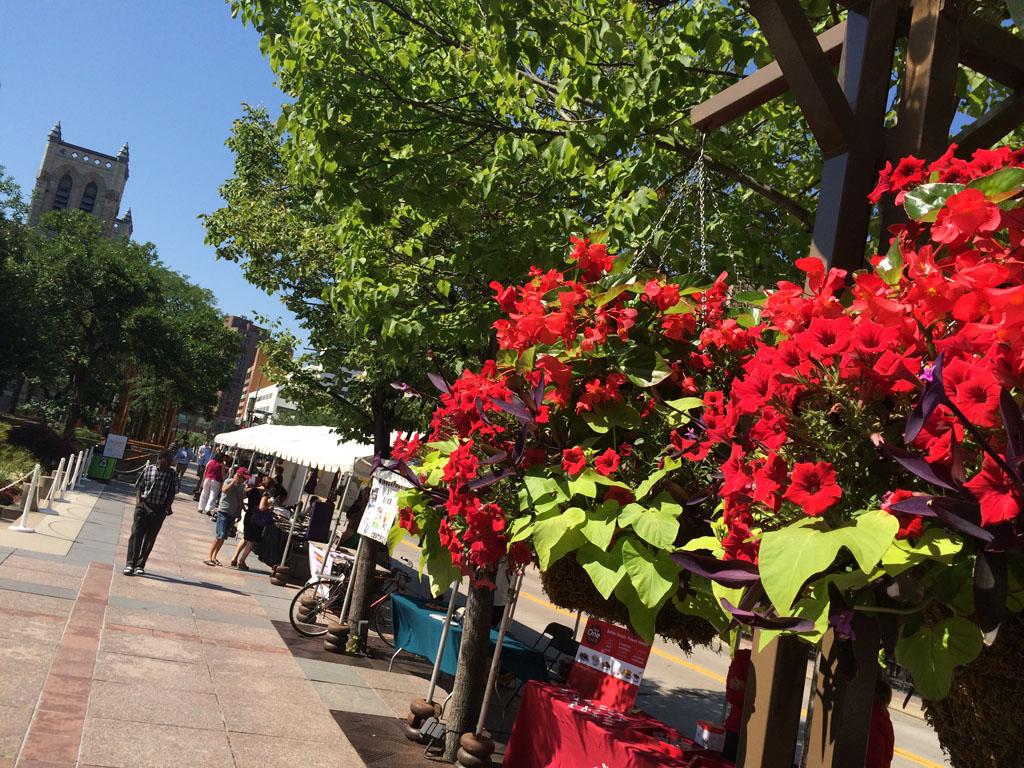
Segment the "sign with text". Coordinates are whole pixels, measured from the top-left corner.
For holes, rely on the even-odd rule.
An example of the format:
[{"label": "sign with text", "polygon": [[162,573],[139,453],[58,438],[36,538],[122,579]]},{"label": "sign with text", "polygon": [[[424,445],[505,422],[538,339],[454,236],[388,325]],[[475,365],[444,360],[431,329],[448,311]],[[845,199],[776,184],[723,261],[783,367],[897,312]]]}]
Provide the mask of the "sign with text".
[{"label": "sign with text", "polygon": [[358,533],[383,544],[387,542],[387,537],[398,515],[398,495],[402,487],[398,476],[393,473],[381,470],[373,477],[369,498],[358,529]]},{"label": "sign with text", "polygon": [[127,436],[111,433],[107,435],[103,450],[103,456],[108,458],[123,459],[128,440]]},{"label": "sign with text", "polygon": [[586,697],[607,706],[624,712],[634,704],[649,656],[651,647],[638,636],[627,629],[593,618],[589,618],[569,678],[568,685]]}]

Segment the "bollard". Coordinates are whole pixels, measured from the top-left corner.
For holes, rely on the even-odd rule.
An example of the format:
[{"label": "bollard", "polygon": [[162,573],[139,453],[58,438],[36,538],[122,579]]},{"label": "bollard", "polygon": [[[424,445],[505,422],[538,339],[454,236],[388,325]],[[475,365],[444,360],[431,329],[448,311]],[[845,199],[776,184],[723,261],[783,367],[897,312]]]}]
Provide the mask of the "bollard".
[{"label": "bollard", "polygon": [[60,500],[65,500],[65,495],[68,489],[68,484],[73,470],[74,454],[69,455],[65,473],[60,490]]},{"label": "bollard", "polygon": [[72,479],[72,485],[71,483],[72,490],[76,489],[80,480],[84,462],[84,451],[80,451],[76,457],[76,461],[75,472]]},{"label": "bollard", "polygon": [[47,496],[45,510],[55,512],[54,504],[59,494],[59,487],[63,480],[66,459],[62,458],[55,473]]},{"label": "bollard", "polygon": [[40,465],[36,464],[32,473],[29,489],[25,496],[23,509],[23,513],[18,523],[8,526],[10,530],[18,532],[35,533],[35,529],[25,525],[32,504],[32,500],[35,496],[40,472]]}]

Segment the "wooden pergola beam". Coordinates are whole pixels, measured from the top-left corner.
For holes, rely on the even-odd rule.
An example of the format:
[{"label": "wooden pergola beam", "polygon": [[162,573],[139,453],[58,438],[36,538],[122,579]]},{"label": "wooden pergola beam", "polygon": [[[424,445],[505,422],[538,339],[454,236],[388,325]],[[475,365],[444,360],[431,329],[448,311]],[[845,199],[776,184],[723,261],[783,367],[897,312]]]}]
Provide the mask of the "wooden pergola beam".
[{"label": "wooden pergola beam", "polygon": [[[788,91],[790,87],[779,63],[773,61],[693,108],[690,115],[692,126],[703,131],[713,131]],[[827,62],[833,67],[840,62],[846,31],[845,21],[818,35],[817,41]]]},{"label": "wooden pergola beam", "polygon": [[1024,91],[1017,91],[1006,98],[984,115],[962,129],[951,141],[957,145],[957,156],[970,157],[976,149],[991,147],[1024,122]]},{"label": "wooden pergola beam", "polygon": [[750,0],[750,8],[771,48],[791,90],[825,158],[841,154],[858,139],[854,114],[813,31],[798,0]]},{"label": "wooden pergola beam", "polygon": [[962,14],[957,16],[957,25],[960,41],[960,59],[964,65],[980,73],[1016,90],[1024,87],[1024,41],[1007,31],[972,15]]}]

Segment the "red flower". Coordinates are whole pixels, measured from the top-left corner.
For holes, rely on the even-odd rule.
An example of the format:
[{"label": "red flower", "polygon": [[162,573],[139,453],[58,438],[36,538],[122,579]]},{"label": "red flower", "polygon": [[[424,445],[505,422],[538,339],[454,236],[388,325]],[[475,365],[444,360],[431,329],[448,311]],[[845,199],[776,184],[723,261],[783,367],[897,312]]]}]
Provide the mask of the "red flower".
[{"label": "red flower", "polygon": [[973,424],[985,427],[996,426],[999,422],[998,412],[1000,392],[1000,385],[991,372],[976,366],[971,368],[969,376],[957,384],[955,390],[955,402]]},{"label": "red flower", "polygon": [[662,311],[666,310],[676,305],[680,299],[680,291],[678,286],[674,284],[663,284],[656,280],[652,279],[646,283],[644,290],[644,300],[652,302]]},{"label": "red flower", "polygon": [[907,189],[920,183],[925,180],[925,161],[912,156],[902,158],[892,173],[890,179],[891,189],[898,193],[895,199],[896,205],[902,205],[904,193]]},{"label": "red flower", "polygon": [[985,454],[981,471],[965,485],[979,501],[981,508],[981,522],[983,526],[993,525],[1015,519],[1019,515],[1021,507],[1019,492],[1002,468],[989,456]]},{"label": "red flower", "polygon": [[607,253],[605,244],[591,243],[588,238],[582,238],[570,237],[570,241],[574,244],[574,248],[570,256],[570,260],[577,262],[585,280],[589,282],[593,282],[612,269],[613,257]]},{"label": "red flower", "polygon": [[896,517],[899,522],[900,527],[896,535],[896,539],[913,539],[923,534],[925,529],[923,518],[915,515],[894,511],[889,509],[894,505],[915,495],[911,491],[900,489],[886,493],[880,508]]},{"label": "red flower", "polygon": [[619,504],[621,508],[635,501],[635,495],[628,489],[615,486],[609,486],[605,492],[603,499],[605,501],[612,500]]},{"label": "red flower", "polygon": [[562,466],[566,473],[574,477],[582,472],[586,469],[587,463],[586,457],[583,451],[580,447],[573,447],[562,451]]},{"label": "red flower", "polygon": [[824,461],[815,463],[803,462],[794,465],[790,480],[791,484],[784,495],[785,499],[802,508],[805,515],[818,516],[835,504],[842,497],[842,490],[838,484],[836,474],[830,463]]},{"label": "red flower", "polygon": [[508,559],[513,566],[519,567],[528,565],[532,560],[532,550],[528,544],[524,541],[518,541],[511,544],[508,551]]},{"label": "red flower", "polygon": [[503,312],[512,312],[515,308],[516,292],[514,286],[504,287],[497,281],[491,281],[489,287],[496,292],[494,298]]},{"label": "red flower", "polygon": [[785,461],[776,454],[771,454],[755,471],[753,477],[753,498],[769,507],[775,511],[779,508],[781,500],[778,494],[787,477],[787,467]]},{"label": "red flower", "polygon": [[940,210],[935,223],[931,229],[932,240],[937,243],[948,244],[966,241],[978,234],[989,234],[999,227],[1001,216],[998,206],[988,201],[983,193],[977,189],[969,188],[948,198],[944,207]]},{"label": "red flower", "polygon": [[614,449],[608,448],[595,459],[595,467],[598,472],[605,476],[610,476],[618,470],[620,463],[620,459],[619,455]]},{"label": "red flower", "polygon": [[471,452],[475,441],[471,439],[451,452],[448,462],[445,466],[443,474],[443,480],[457,485],[476,477],[479,465],[479,459]]},{"label": "red flower", "polygon": [[410,433],[409,437],[403,437],[400,432],[396,437],[392,448],[391,455],[393,459],[404,461],[407,460],[414,455],[421,445],[419,433]]},{"label": "red flower", "polygon": [[417,535],[421,532],[416,522],[414,513],[411,507],[404,507],[399,512],[399,526],[413,535]]}]

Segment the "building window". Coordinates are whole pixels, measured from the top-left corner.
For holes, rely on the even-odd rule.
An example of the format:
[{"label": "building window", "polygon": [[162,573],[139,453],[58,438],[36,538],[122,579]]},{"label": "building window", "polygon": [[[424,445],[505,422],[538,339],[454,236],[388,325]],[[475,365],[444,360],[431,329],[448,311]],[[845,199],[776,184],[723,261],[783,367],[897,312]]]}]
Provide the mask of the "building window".
[{"label": "building window", "polygon": [[69,173],[65,173],[58,183],[54,199],[53,206],[53,210],[59,210],[67,208],[73,184],[72,179]]},{"label": "building window", "polygon": [[80,205],[80,209],[87,213],[92,213],[93,211],[97,196],[98,190],[96,182],[90,182],[86,187],[83,193]]}]

